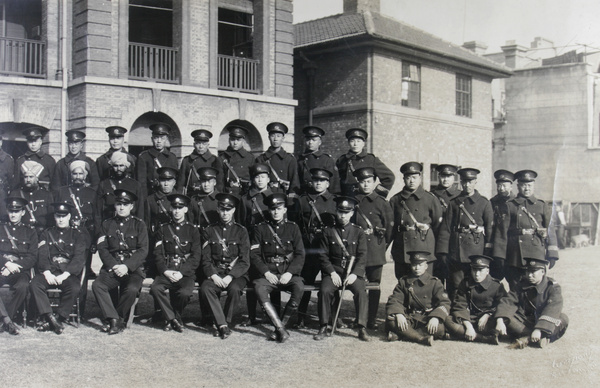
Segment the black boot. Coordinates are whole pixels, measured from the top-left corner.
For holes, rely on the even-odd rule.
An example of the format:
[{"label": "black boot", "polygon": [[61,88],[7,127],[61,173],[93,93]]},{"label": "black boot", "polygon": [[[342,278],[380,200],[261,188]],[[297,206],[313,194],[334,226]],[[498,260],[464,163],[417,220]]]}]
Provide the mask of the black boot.
[{"label": "black boot", "polygon": [[121,333],[123,329],[121,324],[120,319],[110,319],[109,322],[110,326],[108,332],[109,335],[112,335]]},{"label": "black boot", "polygon": [[286,341],[290,336],[288,332],[286,331],[284,326],[282,322],[279,318],[273,305],[269,302],[265,302],[262,306],[264,311],[271,321],[274,326],[275,326],[275,330],[278,342],[282,343]]},{"label": "black boot", "polygon": [[50,314],[47,314],[46,318],[54,332],[59,335],[64,331],[64,327],[51,312]]},{"label": "black boot", "polygon": [[423,336],[416,331],[416,330],[411,327],[410,326],[407,330],[403,331],[398,330],[399,336],[413,342],[419,343],[428,346],[433,346],[433,336]]},{"label": "black boot", "polygon": [[[281,320],[285,330],[289,327],[289,322],[291,318],[298,310],[298,306],[296,303],[292,302],[288,302],[285,309],[283,316]],[[277,334],[275,330],[270,336],[270,339],[275,340],[277,339]]]},{"label": "black boot", "polygon": [[477,334],[476,338],[475,336],[475,341],[478,342],[494,345],[499,345],[498,335],[497,334],[489,335]]}]

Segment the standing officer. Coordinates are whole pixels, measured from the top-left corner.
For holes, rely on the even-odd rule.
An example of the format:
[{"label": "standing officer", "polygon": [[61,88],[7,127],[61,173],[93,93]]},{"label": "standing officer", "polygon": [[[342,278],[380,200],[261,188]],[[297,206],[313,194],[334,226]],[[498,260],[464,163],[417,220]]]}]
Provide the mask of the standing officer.
[{"label": "standing officer", "polygon": [[68,185],[71,177],[71,173],[69,166],[72,162],[78,160],[87,163],[87,173],[86,182],[92,189],[97,190],[100,180],[95,162],[82,151],[86,135],[84,132],[77,130],[70,130],[65,133],[67,138],[69,151],[67,155],[56,163],[51,186],[52,192],[57,192],[60,187]]},{"label": "standing officer", "polygon": [[[404,188],[390,199],[390,203],[394,216],[394,226],[392,236],[393,242],[391,254],[395,264],[395,275],[397,279],[412,273],[409,252],[416,251],[434,252],[437,233],[442,220],[443,213],[439,202],[434,195],[424,190],[421,185],[422,179],[422,165],[417,162],[407,162],[401,166],[400,172],[403,174]],[[433,274],[433,263],[427,267],[430,274]]]},{"label": "standing officer", "polygon": [[111,156],[116,152],[120,152],[126,155],[127,167],[127,175],[132,178],[135,177],[135,171],[136,157],[127,152],[124,146],[124,135],[128,130],[120,126],[109,126],[104,130],[108,133],[110,149],[104,154],[97,158],[96,163],[101,181],[111,177],[112,170],[110,160],[111,162]]},{"label": "standing officer", "polygon": [[[297,310],[303,291],[304,283],[300,274],[304,263],[305,253],[300,230],[296,224],[285,219],[287,198],[284,193],[274,193],[265,199],[265,204],[269,209],[269,219],[255,226],[253,233],[250,254],[253,276],[254,291],[263,309],[275,328],[275,338],[279,342],[283,343],[290,337],[286,329],[286,325]],[[281,320],[269,298],[271,292],[279,289],[288,290],[292,293]]]},{"label": "standing officer", "polygon": [[312,183],[312,175],[310,169],[317,168],[332,172],[332,176],[330,180],[329,191],[332,193],[340,193],[339,174],[334,160],[331,155],[324,153],[320,148],[322,144],[322,138],[325,134],[324,130],[316,126],[308,126],[303,128],[305,151],[298,156],[298,171],[301,188],[301,193],[308,192]]},{"label": "standing officer", "polygon": [[274,192],[282,192],[287,194],[291,198],[295,198],[300,187],[297,166],[297,162],[294,156],[283,149],[282,146],[285,136],[288,132],[288,127],[284,124],[278,122],[274,122],[267,125],[267,129],[269,136],[270,146],[268,150],[256,158],[256,163],[267,164],[270,169],[270,186]]},{"label": "standing officer", "polygon": [[143,188],[140,194],[140,199],[143,200],[158,189],[159,182],[157,170],[162,167],[169,167],[178,170],[178,163],[176,155],[168,150],[167,146],[171,129],[169,125],[165,123],[150,124],[149,128],[152,132],[152,138],[153,148],[144,151],[139,155],[136,167],[137,171],[137,179]]},{"label": "standing officer", "polygon": [[457,171],[457,167],[449,164],[439,164],[436,168],[439,178],[439,182],[437,187],[431,190],[431,193],[435,195],[439,200],[444,214],[445,214],[449,206],[450,201],[455,198],[460,194],[460,191],[454,187],[455,175]]},{"label": "standing officer", "polygon": [[34,227],[39,235],[44,229],[53,223],[49,209],[50,205],[53,201],[53,195],[43,187],[39,185],[39,177],[43,170],[43,166],[35,161],[24,161],[20,168],[22,181],[21,186],[11,192],[11,194],[25,198],[27,201],[25,208],[26,212],[21,221],[26,224]]},{"label": "standing officer", "polygon": [[4,218],[6,213],[6,200],[8,193],[11,188],[13,184],[14,172],[14,161],[13,157],[5,152],[2,147],[3,143],[3,131],[0,131],[0,213],[0,217]]},{"label": "standing officer", "polygon": [[229,192],[240,196],[246,193],[250,185],[250,168],[254,163],[254,156],[248,151],[244,147],[248,133],[247,129],[236,125],[231,125],[226,128],[229,133],[229,146],[220,156],[223,166],[224,188],[225,192]]},{"label": "standing officer", "polygon": [[[229,326],[232,322],[235,310],[239,305],[242,294],[248,280],[247,272],[250,266],[250,261],[249,257],[250,247],[249,237],[246,228],[234,221],[234,213],[239,204],[239,198],[233,194],[217,193],[219,221],[206,227],[202,234],[203,247],[202,252],[202,264],[203,280],[200,289],[200,296],[205,306],[209,306],[220,336],[224,340],[232,334]],[[227,298],[223,309],[219,299],[223,290],[227,291]]]},{"label": "standing officer", "polygon": [[[170,222],[171,218],[170,203],[166,196],[179,193],[175,189],[177,174],[178,173],[176,169],[168,167],[162,167],[157,170],[158,187],[156,191],[149,196],[147,200],[148,206],[148,214],[146,219],[146,223],[150,228],[152,234],[157,230],[159,225]],[[187,216],[188,220],[192,220],[192,216],[188,213]]]},{"label": "standing officer", "polygon": [[[376,173],[373,167],[364,167],[355,171],[354,175],[358,182],[358,193],[356,197],[357,202],[354,222],[364,230],[367,243],[367,255],[365,273],[367,282],[381,283],[383,267],[386,262],[386,251],[391,239],[393,228],[393,213],[390,204],[382,197],[374,191],[376,184]],[[372,330],[377,329],[376,320],[381,292],[377,290],[371,290],[367,293],[369,297],[369,305],[367,327]]]},{"label": "standing officer", "polygon": [[43,136],[48,132],[46,129],[39,127],[31,127],[22,132],[23,136],[26,138],[28,150],[22,155],[17,158],[14,174],[15,180],[11,187],[15,187],[22,183],[21,172],[21,165],[26,161],[30,160],[41,164],[43,168],[38,177],[39,185],[49,190],[56,163],[54,158],[42,150]]},{"label": "standing officer", "polygon": [[[191,135],[194,140],[194,151],[189,155],[183,158],[180,169],[176,187],[178,191],[191,197],[196,194],[201,192],[200,187],[200,177],[198,174],[198,170],[203,167],[211,167],[219,171],[223,171],[222,161],[216,156],[211,153],[209,149],[209,142],[213,135],[210,131],[202,129],[192,131]],[[223,187],[222,178],[217,183],[217,190],[222,191]]]},{"label": "standing officer", "polygon": [[537,173],[531,170],[522,170],[515,173],[514,177],[518,181],[517,185],[518,193],[517,197],[507,202],[507,214],[503,223],[497,224],[494,239],[494,257],[505,258],[505,275],[512,290],[516,287],[527,263],[524,257],[545,257],[549,262],[551,269],[558,258],[558,249],[555,231],[551,224],[551,207],[542,200],[535,197],[534,192]]},{"label": "standing officer", "polygon": [[491,251],[492,245],[491,241],[493,222],[493,210],[488,199],[480,195],[476,189],[477,177],[480,171],[473,168],[464,168],[458,171],[463,189],[460,195],[450,203],[444,222],[440,228],[436,249],[438,254],[446,255],[449,268],[449,283],[446,287],[452,297],[458,286],[470,269],[470,256],[486,254]]},{"label": "standing officer", "polygon": [[162,311],[166,324],[163,330],[168,331],[172,329],[178,332],[182,332],[184,327],[181,317],[184,309],[191,299],[195,283],[195,274],[201,260],[201,252],[200,233],[194,225],[186,221],[186,214],[189,208],[189,197],[181,194],[171,194],[166,197],[170,201],[171,212],[171,221],[160,225],[156,232],[154,252],[154,258],[158,273],[151,287],[151,293],[155,298]]},{"label": "standing officer", "polygon": [[[25,198],[11,194],[7,199],[8,222],[1,222],[0,227],[0,286],[9,283],[12,295],[11,301],[5,305],[8,319],[13,319],[18,308],[22,306],[26,299],[30,278],[30,270],[37,264],[38,236],[34,228],[21,222],[22,218],[25,214],[27,201]],[[13,328],[9,326],[9,333],[10,332]]]},{"label": "standing officer", "polygon": [[340,178],[341,194],[353,196],[357,182],[353,174],[354,171],[362,167],[373,167],[380,181],[375,190],[377,193],[386,198],[395,181],[394,173],[378,158],[374,155],[366,152],[365,147],[366,141],[368,134],[364,129],[354,128],[346,131],[345,135],[348,141],[349,147],[349,151],[338,158],[336,164]]},{"label": "standing officer", "polygon": [[[490,199],[494,215],[494,234],[499,230],[497,226],[503,223],[507,217],[508,211],[508,207],[507,202],[515,198],[512,192],[512,187],[514,179],[514,174],[506,170],[497,170],[494,174],[496,181],[497,195],[496,195]],[[490,274],[495,278],[501,280],[504,278],[504,258],[496,257],[490,266]],[[496,238],[494,236],[492,241]]]},{"label": "standing officer", "polygon": [[216,196],[218,192],[216,189],[219,173],[218,169],[211,167],[200,167],[197,173],[199,180],[199,187],[192,199],[191,203],[194,223],[201,228],[203,228],[218,221],[219,218],[217,210],[218,206],[218,202]]},{"label": "standing officer", "polygon": [[[60,335],[64,329],[63,322],[67,322],[80,289],[82,271],[85,265],[86,259],[85,254],[88,237],[78,229],[71,227],[70,222],[74,208],[70,203],[62,202],[52,203],[54,210],[55,226],[47,229],[41,234],[38,246],[38,261],[37,268],[39,272],[32,280],[30,287],[38,312],[48,323],[41,326],[38,330],[43,331],[50,329]],[[58,320],[53,314],[47,292],[48,288],[59,288],[61,291],[58,309]]]},{"label": "standing officer", "polygon": [[[137,196],[127,188],[115,190],[115,203],[116,215],[104,221],[101,226],[97,244],[98,252],[103,264],[99,275],[92,285],[93,290],[96,300],[102,311],[103,319],[108,320],[109,324],[108,334],[119,334],[123,329],[123,320],[130,311],[140,289],[144,278],[143,265],[148,253],[148,230],[143,220],[131,215]],[[112,301],[110,291],[120,286],[120,295],[116,309]]]},{"label": "standing officer", "polygon": [[[298,224],[301,231],[306,254],[305,261],[301,274],[306,284],[314,284],[317,276],[321,269],[319,250],[320,241],[325,227],[332,227],[335,223],[335,219],[336,207],[333,194],[328,191],[329,184],[334,175],[331,171],[319,168],[312,168],[310,171],[312,179],[311,183],[307,188],[308,191],[302,194],[296,202],[294,211],[297,225]],[[302,328],[305,327],[305,320],[310,300],[311,292],[306,290],[303,295],[299,307],[298,327]]]},{"label": "standing officer", "polygon": [[[319,249],[322,275],[322,279],[318,302],[320,328],[313,340],[324,340],[329,335],[327,329],[331,314],[331,308],[335,292],[345,284],[349,290],[353,293],[359,334],[358,338],[363,341],[370,341],[366,329],[368,314],[368,301],[365,280],[365,266],[367,258],[367,244],[365,234],[359,226],[349,222],[354,214],[356,202],[352,197],[336,197],[336,223],[334,227],[329,227],[324,230]],[[354,264],[350,268],[350,263],[354,260]]]}]

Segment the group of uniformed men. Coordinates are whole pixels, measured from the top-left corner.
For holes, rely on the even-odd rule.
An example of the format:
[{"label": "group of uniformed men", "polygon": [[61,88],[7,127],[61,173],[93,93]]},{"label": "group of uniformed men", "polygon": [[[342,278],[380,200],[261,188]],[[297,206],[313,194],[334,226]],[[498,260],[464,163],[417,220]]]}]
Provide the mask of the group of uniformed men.
[{"label": "group of uniformed men", "polygon": [[[229,148],[217,157],[209,151],[210,130],[193,130],[194,151],[179,164],[175,155],[168,150],[170,126],[162,122],[151,125],[153,148],[142,152],[137,159],[123,148],[126,129],[118,126],[107,127],[110,150],[93,162],[82,150],[86,134],[75,129],[67,132],[69,154],[57,162],[41,149],[44,130],[36,127],[24,131],[29,150],[14,163],[12,158],[0,149],[1,214],[8,214],[0,229],[0,285],[9,284],[13,295],[6,307],[0,298],[1,329],[18,335],[13,319],[30,291],[39,317],[38,329],[61,333],[78,294],[84,307],[88,279],[95,279],[92,288],[108,334],[119,334],[147,276],[155,278],[150,290],[165,321],[164,330],[183,331],[182,312],[190,300],[197,280],[203,324],[213,325],[216,335],[224,339],[231,335],[234,314],[245,288],[252,285],[246,297],[249,323],[255,323],[257,301],[275,328],[270,338],[282,342],[288,340],[292,316],[297,327],[305,327],[310,294],[303,286],[314,283],[321,272],[318,300],[319,329],[313,338],[320,341],[330,336],[329,325],[345,326],[341,320],[332,319],[331,309],[342,304],[337,289],[352,291],[357,314],[353,323],[361,340],[369,341],[368,329],[375,330],[380,294],[376,286],[366,292],[366,283],[380,283],[390,243],[397,285],[386,306],[385,332],[390,340],[396,337],[431,345],[435,337],[498,343],[498,336],[510,335],[518,348],[533,342],[542,346],[561,337],[569,321],[562,311],[561,287],[545,273],[559,259],[550,206],[534,196],[535,171],[495,171],[498,194],[489,201],[476,190],[478,170],[444,164],[437,167],[440,185],[428,192],[422,188],[422,164],[408,161],[401,168],[405,187],[387,202],[386,198],[395,181],[394,173],[377,157],[365,151],[367,132],[356,127],[345,132],[350,150],[335,160],[320,149],[325,130],[313,125],[303,128],[305,151],[296,158],[281,147],[289,128],[277,122],[267,125],[270,148],[256,158],[247,148],[245,127],[229,126]],[[62,289],[60,305],[54,315],[46,291],[53,286]],[[96,249],[103,264],[99,274],[94,274],[89,264]],[[280,315],[280,289],[292,293]],[[219,297],[227,290],[225,306],[221,307]],[[453,180],[460,175],[460,191]],[[511,194],[516,179],[518,195]],[[505,278],[510,290],[499,282]]]}]

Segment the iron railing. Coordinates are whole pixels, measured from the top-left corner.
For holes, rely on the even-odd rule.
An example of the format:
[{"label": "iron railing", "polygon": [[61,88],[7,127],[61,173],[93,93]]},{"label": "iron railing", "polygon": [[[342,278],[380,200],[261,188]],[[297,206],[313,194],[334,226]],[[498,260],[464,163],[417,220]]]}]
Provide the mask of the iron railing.
[{"label": "iron railing", "polygon": [[0,74],[9,75],[15,75],[42,78],[45,78],[45,42],[37,40],[22,39],[14,38],[0,37]]},{"label": "iron railing", "polygon": [[159,46],[135,43],[129,43],[129,79],[150,80],[169,83],[178,83],[179,79],[177,71],[178,50],[170,47]]},{"label": "iron railing", "polygon": [[218,55],[218,87],[222,89],[255,93],[259,92],[258,91],[257,73],[259,60],[236,57],[222,55]]}]

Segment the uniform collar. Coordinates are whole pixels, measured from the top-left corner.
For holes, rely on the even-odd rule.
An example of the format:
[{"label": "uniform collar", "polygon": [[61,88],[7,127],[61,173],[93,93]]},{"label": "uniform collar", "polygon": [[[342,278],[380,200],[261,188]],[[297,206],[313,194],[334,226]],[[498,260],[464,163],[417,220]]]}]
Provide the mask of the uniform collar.
[{"label": "uniform collar", "polygon": [[422,186],[419,186],[414,192],[410,192],[406,189],[406,185],[400,193],[400,195],[404,200],[408,199],[411,195],[416,197],[417,199],[421,199],[421,198],[425,193],[425,191]]},{"label": "uniform collar", "polygon": [[25,152],[24,156],[27,158],[28,158],[34,155],[37,155],[40,159],[44,157],[45,156],[45,152],[41,149],[37,152],[33,152],[29,150]]},{"label": "uniform collar", "polygon": [[157,150],[157,149],[153,147],[148,150],[151,155],[155,157],[160,156],[158,155],[161,154],[167,155],[169,151],[168,150],[166,147],[161,151]]},{"label": "uniform collar", "polygon": [[203,154],[199,154],[195,149],[190,155],[190,159],[194,160],[200,158],[204,160],[205,161],[207,161],[213,156],[209,149]]},{"label": "uniform collar", "polygon": [[473,288],[479,285],[485,290],[486,290],[489,288],[492,283],[492,277],[488,274],[484,280],[482,282],[478,283],[471,281],[469,285],[470,288]]},{"label": "uniform collar", "polygon": [[533,285],[524,280],[525,281],[527,285],[523,286],[523,290],[527,290],[535,288],[538,294],[541,293],[547,288],[548,284],[548,278],[545,274],[541,282],[537,285]]},{"label": "uniform collar", "polygon": [[302,156],[299,156],[303,159],[305,159],[312,155],[313,156],[316,158],[318,158],[323,155],[324,155],[324,152],[320,149],[317,150],[313,152],[311,152],[307,151],[300,155]]},{"label": "uniform collar", "polygon": [[432,276],[429,272],[425,271],[425,273],[418,277],[417,277],[413,274],[410,275],[409,280],[409,284],[411,285],[416,282],[420,282],[420,285],[424,285],[430,280]]},{"label": "uniform collar", "polygon": [[512,200],[519,204],[523,204],[525,202],[529,202],[530,204],[534,204],[537,202],[537,198],[533,195],[527,198],[525,197],[520,194],[519,194]]},{"label": "uniform collar", "polygon": [[251,198],[256,196],[262,193],[266,196],[265,197],[270,195],[272,193],[271,189],[267,187],[265,190],[261,191],[253,187],[249,190],[249,192],[248,193]]},{"label": "uniform collar", "polygon": [[325,201],[329,200],[333,198],[333,194],[326,190],[325,192],[321,193],[307,193],[307,195],[311,200],[315,200],[319,197],[322,197],[324,201]]},{"label": "uniform collar", "polygon": [[285,158],[286,152],[283,148],[278,149],[280,150],[279,151],[275,152],[275,150],[271,145],[265,153],[265,154],[269,160],[272,156],[276,155],[281,159]]},{"label": "uniform collar", "polygon": [[357,158],[364,158],[367,154],[367,152],[364,147],[363,149],[360,153],[356,154],[349,151],[346,154],[346,155],[348,159]]},{"label": "uniform collar", "polygon": [[467,196],[464,194],[462,192],[458,198],[461,198],[462,203],[463,202],[469,200],[472,204],[478,201],[481,197],[481,196],[477,190],[475,190],[472,196]]},{"label": "uniform collar", "polygon": [[224,152],[224,153],[231,157],[236,153],[243,157],[250,152],[246,151],[243,147],[238,150],[233,150],[230,145]]},{"label": "uniform collar", "polygon": [[359,203],[363,201],[362,200],[366,198],[367,199],[371,202],[375,201],[376,199],[379,195],[374,191],[368,195],[361,194],[357,194],[356,197],[356,198]]}]

